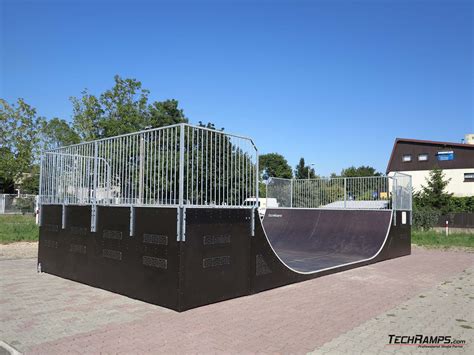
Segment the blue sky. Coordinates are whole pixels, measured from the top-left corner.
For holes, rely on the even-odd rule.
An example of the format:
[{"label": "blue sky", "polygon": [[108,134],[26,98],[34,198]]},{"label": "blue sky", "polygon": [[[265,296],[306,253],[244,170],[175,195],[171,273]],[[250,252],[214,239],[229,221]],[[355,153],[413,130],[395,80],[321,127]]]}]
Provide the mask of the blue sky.
[{"label": "blue sky", "polygon": [[316,167],[317,173],[326,175],[351,165],[371,165],[384,172],[395,137],[402,137],[459,142],[465,133],[474,132],[474,1],[300,1],[43,1],[1,0],[0,96],[13,103],[20,96],[36,108],[41,116],[71,119],[70,96],[77,96],[85,88],[97,94],[112,86],[114,75],[137,78],[150,90],[152,100],[176,98],[192,123],[210,121],[229,131],[253,137],[261,153],[280,152],[294,166],[302,155]]}]

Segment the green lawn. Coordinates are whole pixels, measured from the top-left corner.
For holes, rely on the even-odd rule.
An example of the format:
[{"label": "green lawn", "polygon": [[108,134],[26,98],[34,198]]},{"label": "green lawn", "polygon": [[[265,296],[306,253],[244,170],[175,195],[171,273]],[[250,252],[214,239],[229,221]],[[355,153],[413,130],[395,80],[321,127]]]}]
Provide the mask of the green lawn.
[{"label": "green lawn", "polygon": [[14,242],[27,241],[37,241],[39,232],[38,227],[35,223],[35,217],[31,215],[0,215],[0,244],[5,244]]},{"label": "green lawn", "polygon": [[474,248],[474,234],[460,233],[452,233],[447,236],[443,233],[432,231],[426,231],[412,230],[412,243],[423,246],[434,247],[463,247]]}]

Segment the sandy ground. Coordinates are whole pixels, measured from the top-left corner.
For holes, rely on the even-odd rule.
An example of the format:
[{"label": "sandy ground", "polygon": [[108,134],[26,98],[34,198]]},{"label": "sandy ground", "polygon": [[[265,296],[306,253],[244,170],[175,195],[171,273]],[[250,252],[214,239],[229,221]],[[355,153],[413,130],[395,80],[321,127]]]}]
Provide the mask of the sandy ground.
[{"label": "sandy ground", "polygon": [[38,248],[38,242],[16,242],[18,243],[4,244],[0,244],[0,260],[18,259],[33,258],[37,258]]}]

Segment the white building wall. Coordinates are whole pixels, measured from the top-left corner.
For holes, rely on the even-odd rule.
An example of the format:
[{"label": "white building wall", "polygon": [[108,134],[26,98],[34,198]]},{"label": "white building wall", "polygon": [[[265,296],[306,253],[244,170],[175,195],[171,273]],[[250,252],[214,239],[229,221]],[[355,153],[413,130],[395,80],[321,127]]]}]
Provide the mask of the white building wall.
[{"label": "white building wall", "polygon": [[[453,193],[454,196],[461,197],[470,196],[474,196],[474,182],[464,182],[464,173],[474,173],[474,168],[470,169],[449,169],[443,170],[446,179],[451,179],[448,184],[446,189],[448,193]],[[422,170],[420,171],[404,171],[400,173],[406,174],[412,176],[412,185],[415,192],[420,191],[422,185],[427,186],[426,180],[429,176],[429,170]],[[391,172],[387,175],[393,176],[394,172]]]}]

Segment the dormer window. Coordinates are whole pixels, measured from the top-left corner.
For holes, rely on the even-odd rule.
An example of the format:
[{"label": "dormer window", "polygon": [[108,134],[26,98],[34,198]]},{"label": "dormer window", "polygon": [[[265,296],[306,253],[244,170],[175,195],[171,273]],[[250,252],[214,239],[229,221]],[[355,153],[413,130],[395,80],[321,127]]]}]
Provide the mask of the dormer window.
[{"label": "dormer window", "polygon": [[419,154],[418,157],[418,161],[428,161],[428,154]]},{"label": "dormer window", "polygon": [[402,158],[402,162],[411,162],[412,160],[412,156],[410,155],[403,155]]}]

